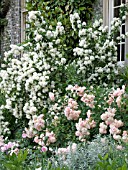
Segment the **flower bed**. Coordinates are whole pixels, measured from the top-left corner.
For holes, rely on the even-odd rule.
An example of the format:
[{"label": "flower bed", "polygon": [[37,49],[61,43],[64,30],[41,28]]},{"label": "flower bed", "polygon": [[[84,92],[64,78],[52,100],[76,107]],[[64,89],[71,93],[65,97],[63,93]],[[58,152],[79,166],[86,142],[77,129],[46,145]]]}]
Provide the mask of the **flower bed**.
[{"label": "flower bed", "polygon": [[[62,166],[68,166],[71,170],[70,163],[65,165],[65,161],[69,162],[69,156],[73,162],[70,152],[74,152],[77,156],[74,160],[78,157],[76,149],[83,146],[86,143],[89,156],[89,149],[92,145],[94,140],[94,145],[98,145],[94,139],[96,135],[101,134],[102,137],[109,135],[111,136],[111,142],[116,141],[112,146],[118,149],[123,149],[123,143],[127,143],[128,139],[127,122],[128,118],[127,113],[128,96],[127,95],[128,88],[126,82],[120,77],[118,65],[116,61],[117,53],[117,44],[119,40],[128,36],[128,33],[123,34],[119,37],[114,38],[121,26],[122,20],[124,21],[127,9],[124,4],[121,8],[121,13],[120,18],[114,18],[111,24],[111,32],[108,28],[103,26],[102,20],[96,21],[91,26],[81,21],[78,13],[70,14],[71,39],[75,35],[78,42],[73,44],[70,54],[68,50],[66,27],[58,20],[56,26],[49,23],[44,17],[42,11],[29,11],[28,16],[29,32],[26,42],[20,45],[11,45],[11,50],[5,53],[4,61],[1,66],[0,77],[1,78],[0,85],[2,97],[0,115],[0,143],[1,157],[13,162],[8,165],[3,163],[2,167],[12,165],[14,162],[22,168],[26,163],[30,161],[26,156],[29,155],[33,165],[34,158],[37,162],[34,167],[39,167],[46,163],[50,162],[48,166],[52,168],[53,164],[51,155],[61,155],[63,161]],[[106,158],[99,158],[102,162],[106,161],[111,154],[110,148],[103,148],[103,154],[100,153],[101,149],[95,151]],[[94,168],[99,166],[98,162],[98,154],[94,165],[90,159],[91,164],[85,165],[78,161],[78,165]],[[42,164],[40,163],[42,155],[50,158],[46,162],[45,157]],[[90,157],[84,153],[86,158],[89,162]],[[124,161],[120,167],[123,166],[127,168]],[[3,154],[8,152],[8,157]],[[106,156],[107,151],[110,155]],[[118,145],[122,141],[122,145]],[[78,168],[76,164],[74,166]]]}]

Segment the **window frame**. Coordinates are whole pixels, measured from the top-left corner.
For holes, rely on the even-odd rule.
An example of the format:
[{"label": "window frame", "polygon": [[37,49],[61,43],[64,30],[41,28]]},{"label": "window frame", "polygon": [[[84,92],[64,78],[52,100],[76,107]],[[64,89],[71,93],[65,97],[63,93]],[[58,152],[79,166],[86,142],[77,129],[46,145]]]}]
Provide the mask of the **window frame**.
[{"label": "window frame", "polygon": [[26,0],[21,0],[21,43],[24,42],[25,38],[26,39],[25,31],[26,27],[26,21],[27,11],[25,7],[26,6],[25,3],[26,5]]},{"label": "window frame", "polygon": [[[114,4],[114,0],[103,0],[103,22],[105,27],[107,25],[109,28],[110,31],[110,25],[113,18],[113,11],[114,13],[113,8]],[[128,59],[126,58],[126,54],[128,54],[128,38],[126,38],[125,41],[125,53],[124,60],[127,64],[128,63]],[[125,25],[125,31],[128,32],[128,15],[126,16]],[[128,3],[128,0],[126,0],[126,3]]]}]

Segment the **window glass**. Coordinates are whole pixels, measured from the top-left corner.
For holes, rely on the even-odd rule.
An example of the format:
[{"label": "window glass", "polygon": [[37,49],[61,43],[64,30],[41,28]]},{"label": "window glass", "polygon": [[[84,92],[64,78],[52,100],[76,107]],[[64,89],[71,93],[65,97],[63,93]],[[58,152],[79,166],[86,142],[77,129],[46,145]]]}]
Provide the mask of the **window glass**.
[{"label": "window glass", "polygon": [[[120,6],[121,4],[121,0],[114,0],[114,6]],[[111,0],[111,1],[112,1],[113,0]]]},{"label": "window glass", "polygon": [[121,44],[121,54],[122,52],[121,57],[121,61],[124,61],[125,59],[125,44]]},{"label": "window glass", "polygon": [[114,8],[114,17],[119,17],[119,6],[118,8]]},{"label": "window glass", "polygon": [[122,0],[122,3],[126,3],[126,0]]},{"label": "window glass", "polygon": [[117,61],[120,61],[120,45],[117,45]]},{"label": "window glass", "polygon": [[[118,51],[117,61],[124,61],[125,59],[125,39],[122,39],[117,46],[117,53]],[[120,10],[120,6],[122,3],[126,3],[126,0],[114,0],[114,4],[112,5],[112,0],[108,1],[110,2],[113,7],[112,8],[113,13],[112,11],[113,16],[110,18],[117,17],[118,19]],[[117,36],[123,34],[125,34],[125,21],[124,21],[120,29],[119,33],[115,35],[115,39],[116,37]]]}]

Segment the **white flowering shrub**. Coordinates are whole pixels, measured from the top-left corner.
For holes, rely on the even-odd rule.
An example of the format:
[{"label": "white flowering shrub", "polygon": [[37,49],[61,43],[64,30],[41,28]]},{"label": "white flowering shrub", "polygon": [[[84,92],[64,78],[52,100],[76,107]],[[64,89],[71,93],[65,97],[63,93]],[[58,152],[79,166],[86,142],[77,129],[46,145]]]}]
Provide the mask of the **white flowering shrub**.
[{"label": "white flowering shrub", "polygon": [[[28,16],[29,31],[28,33],[26,42],[20,45],[11,45],[11,50],[5,53],[4,61],[1,66],[0,77],[0,88],[5,97],[5,103],[2,104],[0,108],[0,134],[12,133],[18,126],[25,129],[22,135],[23,138],[31,138],[35,143],[42,147],[42,150],[47,150],[46,146],[55,146],[55,141],[59,147],[62,145],[62,141],[65,140],[64,145],[66,145],[70,140],[77,141],[85,141],[89,138],[91,138],[90,131],[98,126],[93,118],[96,113],[93,109],[95,108],[95,96],[90,90],[85,91],[86,88],[77,86],[71,88],[70,91],[75,90],[74,96],[69,97],[65,97],[65,88],[68,84],[70,80],[67,80],[69,71],[71,75],[71,70],[66,71],[72,64],[76,66],[76,75],[81,75],[82,79],[78,84],[84,81],[93,83],[96,82],[100,83],[105,82],[107,83],[114,80],[116,74],[117,76],[116,57],[117,53],[116,42],[114,38],[115,31],[120,28],[121,22],[119,18],[114,20],[112,23],[113,28],[109,34],[107,27],[103,27],[102,20],[96,21],[92,27],[88,27],[85,22],[81,22],[78,13],[70,14],[70,19],[72,28],[71,32],[77,34],[79,38],[79,47],[72,48],[73,56],[68,56],[67,47],[64,42],[66,41],[66,32],[64,27],[61,22],[57,22],[56,26],[48,25],[40,11],[29,11]],[[79,108],[79,97],[86,106],[84,110],[81,104]],[[118,103],[120,106],[121,98],[118,98]],[[101,125],[103,132],[106,126]],[[77,95],[77,100],[73,97]],[[74,73],[71,77],[75,77]],[[94,132],[92,134],[93,137]]]},{"label": "white flowering shrub", "polygon": [[[29,39],[30,41],[20,46],[15,45],[11,45],[11,49],[9,52],[5,52],[4,64],[2,64],[2,69],[0,75],[2,80],[0,84],[1,89],[5,92],[6,90],[6,94],[5,96],[6,100],[6,104],[1,106],[1,112],[5,110],[12,113],[14,117],[19,119],[23,116],[24,118],[31,119],[34,114],[40,114],[43,108],[47,108],[47,104],[48,92],[53,90],[55,87],[54,77],[59,69],[65,64],[66,60],[63,54],[63,50],[61,50],[62,46],[60,42],[59,35],[62,35],[64,32],[64,28],[59,21],[57,25],[55,31],[52,31],[46,24],[43,17],[39,18],[40,12],[36,11],[29,12],[29,17],[30,25],[34,23],[38,25],[37,28],[31,28],[31,32],[30,37],[33,33],[33,39]],[[5,128],[3,133],[5,133],[8,129]],[[19,56],[22,52],[22,56],[20,58]]]},{"label": "white flowering shrub", "polygon": [[121,18],[114,18],[112,22],[111,23],[111,30],[109,30],[108,26],[103,27],[103,22],[101,18],[99,21],[96,20],[91,27],[88,27],[85,22],[81,23],[79,16],[75,14],[70,16],[71,24],[72,22],[72,27],[75,31],[78,30],[79,42],[79,46],[73,49],[74,54],[74,58],[79,58],[74,60],[71,64],[72,65],[76,67],[76,74],[80,75],[80,77],[82,73],[83,79],[83,81],[86,81],[90,83],[100,83],[105,82],[107,83],[115,80],[115,76],[119,75],[118,74],[117,63],[117,44],[124,39],[128,36],[128,33],[124,34],[120,34],[122,35],[116,37],[117,34],[120,29],[123,20],[125,19],[125,15],[122,11],[122,14],[124,14],[124,16],[121,15]]}]

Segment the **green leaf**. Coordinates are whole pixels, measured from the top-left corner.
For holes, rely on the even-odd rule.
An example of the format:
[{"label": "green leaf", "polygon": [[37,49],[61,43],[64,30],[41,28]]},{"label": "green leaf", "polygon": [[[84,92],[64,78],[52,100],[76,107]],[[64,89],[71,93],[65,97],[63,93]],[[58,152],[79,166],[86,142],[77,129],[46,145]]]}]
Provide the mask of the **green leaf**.
[{"label": "green leaf", "polygon": [[107,160],[108,158],[108,153],[104,156],[103,160]]},{"label": "green leaf", "polygon": [[82,11],[86,9],[86,7],[80,7],[79,10]]},{"label": "green leaf", "polygon": [[122,167],[122,170],[127,170],[127,165],[125,163]]},{"label": "green leaf", "polygon": [[98,157],[100,160],[104,160],[103,159],[101,155],[98,155]]}]

